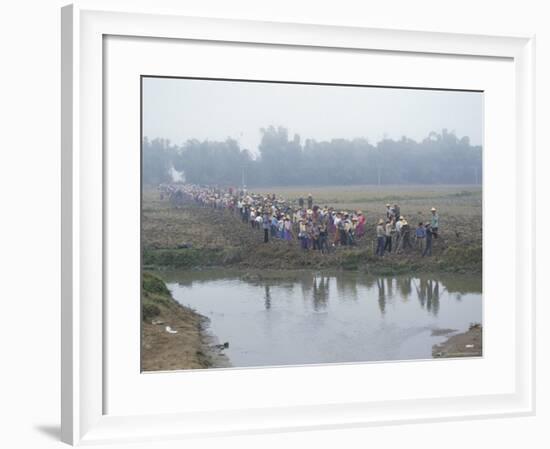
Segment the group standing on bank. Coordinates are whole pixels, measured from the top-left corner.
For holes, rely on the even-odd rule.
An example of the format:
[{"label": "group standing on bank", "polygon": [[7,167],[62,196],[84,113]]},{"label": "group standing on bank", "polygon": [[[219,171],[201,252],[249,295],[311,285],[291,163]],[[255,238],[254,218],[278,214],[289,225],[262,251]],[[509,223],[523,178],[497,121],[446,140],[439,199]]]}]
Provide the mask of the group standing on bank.
[{"label": "group standing on bank", "polygon": [[413,230],[406,219],[400,214],[399,205],[390,206],[386,203],[386,219],[379,219],[376,229],[377,244],[375,253],[379,256],[383,256],[385,252],[392,252],[392,248],[397,253],[407,250],[411,251],[417,248],[423,257],[432,255],[432,240],[438,236],[439,226],[439,216],[435,208],[431,207],[431,220],[427,223],[419,222],[416,228]]},{"label": "group standing on bank", "polygon": [[[367,223],[366,215],[360,210],[351,211],[339,210],[326,205],[322,207],[314,203],[313,197],[310,193],[306,198],[300,198],[296,201],[288,201],[273,194],[264,195],[251,193],[245,189],[223,188],[185,184],[161,184],[159,188],[160,198],[169,200],[174,207],[179,208],[189,201],[204,207],[228,210],[254,231],[263,231],[264,243],[277,239],[291,243],[298,241],[303,251],[314,250],[325,254],[337,247],[355,246],[359,240],[365,236]],[[376,226],[375,254],[381,257],[388,253],[417,252],[423,256],[432,256],[433,239],[438,238],[439,226],[439,216],[436,209],[432,207],[430,221],[425,223],[421,222],[413,228],[404,217],[398,204],[386,204],[385,218],[378,218]]]}]

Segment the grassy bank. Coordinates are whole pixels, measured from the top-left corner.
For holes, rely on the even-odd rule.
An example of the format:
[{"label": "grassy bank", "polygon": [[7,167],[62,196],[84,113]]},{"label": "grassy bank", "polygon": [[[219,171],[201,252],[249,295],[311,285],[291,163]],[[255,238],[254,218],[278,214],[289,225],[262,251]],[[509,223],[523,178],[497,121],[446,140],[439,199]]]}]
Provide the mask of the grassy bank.
[{"label": "grassy bank", "polygon": [[259,247],[253,256],[244,251],[237,249],[173,249],[144,250],[143,257],[144,265],[149,268],[168,267],[172,268],[231,267],[254,268],[259,266],[268,269],[312,268],[316,269],[337,268],[345,270],[357,270],[378,275],[393,275],[409,273],[436,272],[459,273],[480,273],[482,265],[482,253],[481,246],[470,248],[451,247],[441,254],[430,258],[421,258],[409,255],[388,255],[382,259],[373,255],[371,250],[347,249],[328,256],[292,251],[292,259],[288,256],[289,251],[287,247],[275,248],[273,244],[268,251],[264,251],[264,247]]},{"label": "grassy bank", "polygon": [[[299,268],[356,270],[379,275],[390,275],[421,272],[480,273],[482,267],[481,200],[480,191],[472,188],[436,186],[416,189],[392,188],[385,194],[398,199],[402,212],[412,225],[429,220],[429,209],[434,205],[440,212],[442,226],[440,238],[433,240],[433,256],[422,258],[418,249],[401,254],[388,254],[382,258],[374,256],[375,222],[384,215],[385,210],[382,193],[377,187],[373,191],[348,188],[313,192],[321,204],[333,204],[339,199],[338,207],[353,204],[353,208],[362,210],[367,216],[366,235],[353,247],[336,247],[328,256],[312,251],[303,252],[296,242],[289,243],[277,240],[264,244],[262,231],[252,229],[227,211],[215,210],[189,205],[181,209],[172,209],[167,201],[159,201],[157,192],[145,190],[144,194],[143,215],[143,263],[145,267],[199,268],[206,267],[235,267],[240,268],[295,269]],[[296,191],[286,191],[286,195],[299,195]]]},{"label": "grassy bank", "polygon": [[210,339],[204,330],[207,323],[207,318],[184,306],[175,301],[163,280],[149,273],[143,273],[142,286],[142,329],[141,370],[147,371],[208,368],[220,364],[220,356],[211,348]]}]

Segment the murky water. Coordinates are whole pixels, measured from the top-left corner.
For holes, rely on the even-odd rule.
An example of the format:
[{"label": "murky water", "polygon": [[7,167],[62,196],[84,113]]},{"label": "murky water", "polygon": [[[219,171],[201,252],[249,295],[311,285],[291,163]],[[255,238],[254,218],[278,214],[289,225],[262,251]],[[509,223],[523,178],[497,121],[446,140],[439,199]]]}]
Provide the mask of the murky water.
[{"label": "murky water", "polygon": [[441,335],[441,330],[450,329],[460,332],[467,330],[471,323],[482,323],[481,276],[458,276],[444,277],[422,276],[374,277],[356,273],[323,273],[301,272],[287,273],[264,271],[246,274],[218,271],[162,273],[176,300],[211,319],[209,331],[222,343],[229,342],[229,347],[223,351],[228,357],[232,366],[239,367],[423,359],[432,358],[432,346],[445,340],[451,334]]}]

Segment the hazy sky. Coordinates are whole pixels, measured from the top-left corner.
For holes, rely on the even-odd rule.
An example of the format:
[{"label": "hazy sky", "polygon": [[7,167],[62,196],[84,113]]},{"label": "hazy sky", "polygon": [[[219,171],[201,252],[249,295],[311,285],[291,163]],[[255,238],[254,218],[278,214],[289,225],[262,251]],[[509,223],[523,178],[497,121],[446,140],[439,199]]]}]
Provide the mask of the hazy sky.
[{"label": "hazy sky", "polygon": [[324,86],[270,83],[152,78],[143,78],[143,134],[151,139],[158,137],[170,139],[174,144],[181,144],[192,137],[201,140],[224,140],[229,137],[236,139],[241,145],[255,153],[261,137],[260,128],[271,125],[288,127],[291,139],[294,133],[299,133],[303,142],[308,138],[320,140],[363,137],[375,144],[385,137],[396,139],[406,136],[419,141],[433,131],[439,132],[444,128],[455,132],[458,137],[469,136],[472,144],[479,146],[482,142],[483,93],[359,87]]}]

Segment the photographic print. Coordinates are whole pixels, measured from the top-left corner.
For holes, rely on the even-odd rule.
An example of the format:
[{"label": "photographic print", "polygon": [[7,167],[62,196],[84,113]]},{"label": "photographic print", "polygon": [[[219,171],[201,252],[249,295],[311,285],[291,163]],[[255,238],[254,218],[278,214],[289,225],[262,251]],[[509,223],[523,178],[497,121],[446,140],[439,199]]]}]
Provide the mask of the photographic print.
[{"label": "photographic print", "polygon": [[264,367],[340,363],[380,362],[482,356],[482,270],[483,92],[475,91],[328,84],[141,76],[142,211],[141,216],[141,371]]}]

